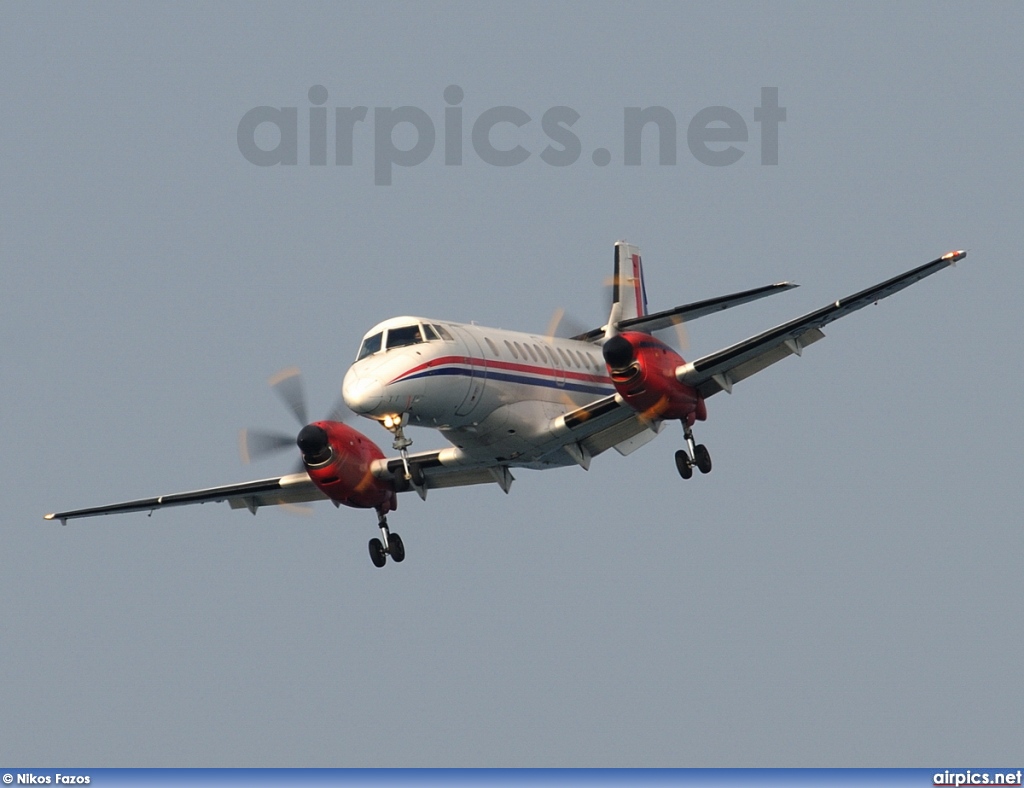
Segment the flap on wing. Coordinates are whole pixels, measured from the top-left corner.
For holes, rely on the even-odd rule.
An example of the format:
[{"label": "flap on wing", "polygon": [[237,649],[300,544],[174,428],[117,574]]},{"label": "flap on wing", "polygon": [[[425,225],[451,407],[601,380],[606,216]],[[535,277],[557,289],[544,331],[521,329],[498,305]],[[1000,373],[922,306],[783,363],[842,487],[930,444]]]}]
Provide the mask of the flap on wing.
[{"label": "flap on wing", "polygon": [[70,519],[110,514],[140,511],[151,511],[172,506],[228,501],[232,508],[247,508],[254,513],[259,506],[320,500],[326,497],[313,483],[305,472],[279,477],[202,489],[198,490],[124,502],[103,506],[53,513],[45,515],[46,520],[59,520],[63,525]]},{"label": "flap on wing", "polygon": [[[504,488],[511,484],[510,476],[507,482],[502,474],[496,474],[491,466],[468,463],[460,457],[458,450],[447,449],[442,451],[429,451],[408,455],[410,469],[416,469],[416,475],[422,473],[423,483],[421,489],[435,489],[489,483],[497,483]],[[417,489],[414,485],[406,481],[403,461],[399,456],[378,462],[374,469],[374,475],[380,478],[389,479],[394,483],[396,491],[403,492]]]},{"label": "flap on wing", "polygon": [[614,444],[613,447],[617,452],[623,456],[627,456],[655,439],[662,430],[665,425],[665,421],[660,421],[648,424],[640,422],[639,426],[644,426],[643,430],[629,438]]},{"label": "flap on wing", "polygon": [[794,353],[799,355],[804,347],[823,338],[822,327],[844,316],[882,299],[964,258],[967,252],[958,251],[948,253],[924,265],[807,314],[724,349],[677,368],[676,378],[694,387],[702,397],[706,397],[723,390],[730,392],[733,384]]},{"label": "flap on wing", "polygon": [[[622,454],[631,453],[630,442],[645,433],[650,433],[652,439],[656,436],[662,422],[645,420],[635,411],[618,423],[593,434],[581,441],[582,446],[588,451],[591,456],[595,456],[613,447],[619,449]],[[635,447],[639,448],[645,441],[641,438]]]},{"label": "flap on wing", "polygon": [[312,483],[305,471],[281,477],[278,488],[265,491],[228,497],[227,501],[232,509],[246,508],[255,514],[256,509],[262,506],[298,504],[322,500],[327,500],[327,496]]},{"label": "flap on wing", "polygon": [[[617,394],[612,394],[561,416],[554,421],[551,432],[559,438],[559,445],[552,449],[564,448],[582,467],[588,467],[590,458],[614,447],[625,453],[631,452],[629,441],[649,431],[654,438],[660,428],[661,422],[644,419]],[[645,442],[642,437],[636,447]]]},{"label": "flap on wing", "polygon": [[792,354],[801,354],[804,347],[823,338],[825,334],[819,329],[808,329],[798,336],[787,334],[779,337],[763,338],[756,337],[722,351],[723,357],[715,361],[713,354],[690,364],[686,364],[676,370],[677,379],[693,386],[704,399],[723,390],[731,393],[732,385],[760,371]]}]

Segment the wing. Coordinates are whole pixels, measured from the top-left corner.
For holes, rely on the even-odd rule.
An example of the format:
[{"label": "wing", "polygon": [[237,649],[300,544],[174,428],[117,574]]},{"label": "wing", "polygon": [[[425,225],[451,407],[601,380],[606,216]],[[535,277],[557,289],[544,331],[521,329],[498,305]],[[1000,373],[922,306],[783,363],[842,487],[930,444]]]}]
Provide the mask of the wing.
[{"label": "wing", "polygon": [[[58,520],[63,524],[72,519],[112,514],[143,511],[150,512],[167,507],[227,501],[233,510],[245,508],[254,513],[262,506],[294,504],[330,499],[311,481],[306,471],[283,476],[111,504],[103,506],[57,512],[44,515],[45,520]],[[451,450],[425,452],[409,455],[409,462],[423,471],[425,482],[420,489],[405,482],[402,458],[376,461],[372,471],[375,476],[393,481],[396,491],[401,492],[417,489],[425,498],[425,489],[461,486],[491,482],[499,483],[507,493],[512,479],[506,468],[502,469],[498,461],[474,467],[466,467],[459,457],[445,456],[453,454]]]},{"label": "wing", "polygon": [[[743,304],[797,287],[795,283],[783,282],[775,284],[679,306],[652,314],[621,320],[618,324],[619,330],[635,330],[649,333]],[[605,330],[602,326],[571,338],[575,340],[592,342],[605,336]]]},{"label": "wing", "polygon": [[600,399],[553,419],[548,430],[551,437],[542,448],[543,454],[550,461],[558,462],[566,457],[588,470],[591,458],[613,447],[622,454],[627,455],[654,439],[661,430],[662,421],[646,418],[631,407],[616,393]]},{"label": "wing", "polygon": [[[301,503],[328,499],[304,472],[282,476],[122,502],[101,506],[57,512],[44,515],[45,520],[58,520],[63,524],[72,519],[112,514],[144,511],[149,512],[168,507],[227,501],[233,510],[245,508],[254,513],[263,506]],[[496,482],[507,494],[514,479],[509,470],[509,463],[498,457],[484,459],[468,457],[458,448],[412,453],[407,458],[411,468],[416,469],[420,485],[405,480],[403,460],[399,457],[377,460],[370,470],[376,477],[390,481],[397,492],[417,491],[425,499],[427,489],[444,488]],[[630,425],[623,429],[621,423],[637,415],[613,395],[556,420],[565,438],[553,440],[545,448],[549,453],[558,450],[566,442],[572,444],[585,438],[593,438],[585,450],[588,464],[590,456],[622,442],[649,428],[649,423]]]},{"label": "wing", "polygon": [[325,495],[314,485],[305,471],[279,477],[208,488],[198,490],[124,502],[103,506],[52,513],[44,516],[48,520],[58,520],[63,524],[72,519],[109,514],[142,511],[152,511],[166,507],[227,501],[233,509],[247,508],[254,514],[260,506],[307,502],[326,499]]},{"label": "wing", "polygon": [[965,251],[950,252],[931,262],[822,308],[719,351],[677,368],[676,379],[695,388],[704,398],[723,390],[731,393],[732,385],[792,354],[800,355],[805,347],[825,337],[821,328],[831,322],[891,295],[953,264],[967,256]]},{"label": "wing", "polygon": [[458,449],[444,449],[409,454],[407,458],[410,468],[415,468],[422,481],[418,486],[406,481],[403,461],[401,456],[377,461],[372,470],[375,477],[391,481],[399,493],[416,489],[424,498],[426,489],[443,488],[495,482],[500,484],[507,493],[512,480],[509,476],[506,484],[503,480],[502,475],[494,470],[500,466],[500,460],[496,458],[492,461],[469,460]]}]

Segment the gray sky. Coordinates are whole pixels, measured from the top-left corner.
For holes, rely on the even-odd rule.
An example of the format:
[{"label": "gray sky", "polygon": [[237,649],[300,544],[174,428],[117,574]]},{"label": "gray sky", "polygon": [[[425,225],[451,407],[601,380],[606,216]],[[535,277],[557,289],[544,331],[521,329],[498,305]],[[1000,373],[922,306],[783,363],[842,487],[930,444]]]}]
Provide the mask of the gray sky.
[{"label": "gray sky", "polygon": [[[857,10],[807,3],[698,5],[522,4],[500,10],[458,5],[223,4],[202,11],[188,4],[5,6],[0,13],[0,377],[6,414],[0,423],[6,496],[0,596],[0,759],[13,764],[108,766],[921,766],[1010,762],[1021,754],[1023,689],[1020,681],[1022,528],[1019,313],[1024,109],[1020,96],[1024,19],[1015,4],[857,4]],[[671,460],[683,438],[677,424],[634,456],[601,455],[588,471],[519,472],[509,497],[492,486],[405,497],[390,522],[406,541],[407,562],[376,571],[366,555],[374,514],[318,504],[312,516],[211,505],[53,525],[42,513],[279,474],[293,457],[242,467],[235,442],[239,427],[293,428],[265,378],[291,363],[303,368],[313,412],[329,408],[364,330],[403,312],[541,332],[558,305],[594,326],[606,321],[603,288],[618,237],[642,246],[652,310],[791,278],[801,289],[689,325],[691,359],[960,247],[971,251],[963,263],[827,328],[827,340],[708,401],[710,420],[696,431],[716,461],[712,475],[681,482]],[[392,186],[374,185],[374,107],[419,106],[438,130],[432,154],[417,167],[394,167]],[[242,115],[260,105],[298,108],[298,165],[257,167],[240,155],[236,133]],[[325,86],[329,107],[371,108],[355,132],[352,165],[309,165],[308,89]],[[689,120],[708,105],[735,109],[750,131],[739,162],[722,168],[699,163],[686,145]],[[665,106],[678,121],[677,164],[661,166],[651,126],[640,166],[623,165],[623,108]],[[521,166],[486,165],[471,146],[471,124],[495,105],[524,109],[531,123],[494,129],[494,146],[532,151]],[[544,164],[541,115],[556,105],[574,108],[582,154],[570,167]],[[762,166],[756,108],[766,85],[780,90],[779,165]],[[444,166],[444,89],[463,88],[463,165]],[[414,432],[416,450],[439,445],[430,432]],[[367,422],[367,434],[387,447],[388,433]],[[404,148],[416,142],[407,125],[394,136]],[[612,153],[605,168],[591,161],[597,147]]]}]

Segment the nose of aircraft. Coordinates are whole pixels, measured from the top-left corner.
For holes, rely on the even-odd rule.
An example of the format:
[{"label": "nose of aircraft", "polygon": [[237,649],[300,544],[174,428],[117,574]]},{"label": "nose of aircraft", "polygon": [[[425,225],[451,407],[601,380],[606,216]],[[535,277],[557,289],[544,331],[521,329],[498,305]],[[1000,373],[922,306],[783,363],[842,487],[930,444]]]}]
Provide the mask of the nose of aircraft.
[{"label": "nose of aircraft", "polygon": [[382,383],[375,378],[358,376],[350,373],[346,375],[343,382],[342,393],[346,405],[354,412],[358,414],[364,414],[373,413],[381,404],[384,392]]}]

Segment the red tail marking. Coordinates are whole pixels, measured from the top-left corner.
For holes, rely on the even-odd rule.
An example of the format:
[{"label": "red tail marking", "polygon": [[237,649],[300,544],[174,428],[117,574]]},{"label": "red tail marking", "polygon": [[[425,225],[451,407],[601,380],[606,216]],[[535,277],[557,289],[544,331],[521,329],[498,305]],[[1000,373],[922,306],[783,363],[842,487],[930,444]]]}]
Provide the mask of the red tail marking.
[{"label": "red tail marking", "polygon": [[641,277],[641,263],[639,255],[635,254],[632,257],[634,288],[636,300],[636,313],[638,317],[646,314],[644,309],[642,291],[643,289]]}]

